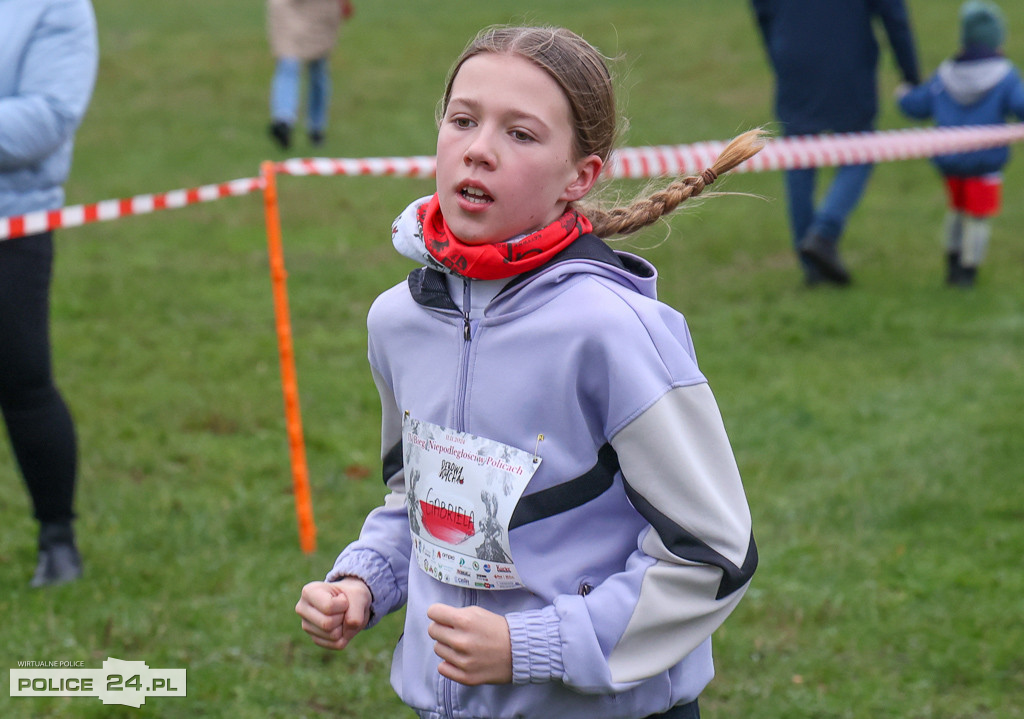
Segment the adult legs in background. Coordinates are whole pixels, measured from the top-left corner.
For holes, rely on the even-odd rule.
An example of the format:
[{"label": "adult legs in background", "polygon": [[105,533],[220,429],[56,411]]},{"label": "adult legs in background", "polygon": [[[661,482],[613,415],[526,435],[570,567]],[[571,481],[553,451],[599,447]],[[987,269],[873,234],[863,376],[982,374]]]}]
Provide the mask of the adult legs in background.
[{"label": "adult legs in background", "polygon": [[849,216],[859,203],[873,169],[871,164],[847,165],[838,167],[829,189],[817,212],[811,230],[837,242],[843,231]]},{"label": "adult legs in background", "polygon": [[329,58],[325,57],[313,60],[308,63],[309,88],[307,125],[310,141],[315,145],[322,145],[327,122],[331,88]]},{"label": "adult legs in background", "polygon": [[271,123],[269,133],[284,150],[291,146],[291,132],[296,122],[300,93],[300,76],[303,62],[295,58],[280,58],[275,61],[275,69],[271,84],[270,103]]},{"label": "adult legs in background", "polygon": [[823,280],[815,266],[800,254],[800,244],[810,228],[814,218],[814,195],[817,170],[813,168],[786,170],[784,174],[789,218],[794,247],[807,284],[814,284]]},{"label": "adult legs in background", "polygon": [[40,522],[39,559],[32,586],[55,584],[79,578],[82,570],[72,528],[74,495],[77,466],[77,447],[72,418],[53,380],[51,365],[49,331],[49,296],[53,257],[52,233],[47,233],[0,242],[0,406],[14,454],[29,492],[36,519]]},{"label": "adult legs in background", "polygon": [[838,244],[850,213],[855,209],[862,196],[873,168],[871,164],[839,166],[823,200],[813,215],[813,219],[799,242],[799,251],[802,260],[814,267],[823,279],[843,285],[850,283],[850,276],[838,255]]}]

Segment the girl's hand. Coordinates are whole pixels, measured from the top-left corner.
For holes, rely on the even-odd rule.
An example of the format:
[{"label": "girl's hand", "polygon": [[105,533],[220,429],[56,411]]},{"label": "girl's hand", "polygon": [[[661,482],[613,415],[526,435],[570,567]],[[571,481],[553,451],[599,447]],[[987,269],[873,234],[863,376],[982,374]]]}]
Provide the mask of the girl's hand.
[{"label": "girl's hand", "polygon": [[434,651],[443,660],[438,667],[438,672],[443,676],[465,685],[506,684],[512,682],[512,665],[511,642],[508,625],[504,617],[479,607],[454,608],[443,604],[435,604],[428,608],[427,617],[432,620],[428,630],[428,635],[436,641]]},{"label": "girl's hand", "polygon": [[369,623],[372,595],[366,584],[360,578],[346,577],[337,582],[312,582],[304,586],[295,610],[302,618],[302,629],[310,635],[314,643],[322,647],[339,650],[343,649],[355,635]]}]

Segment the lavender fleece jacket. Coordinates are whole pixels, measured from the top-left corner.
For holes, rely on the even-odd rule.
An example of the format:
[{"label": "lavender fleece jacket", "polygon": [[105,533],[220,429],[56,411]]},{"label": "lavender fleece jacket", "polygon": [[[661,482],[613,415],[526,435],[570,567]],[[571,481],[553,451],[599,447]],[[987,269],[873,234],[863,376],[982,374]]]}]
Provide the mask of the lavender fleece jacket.
[{"label": "lavender fleece jacket", "polygon": [[[443,274],[423,267],[378,298],[369,311],[369,360],[381,398],[383,475],[389,491],[382,506],[368,515],[359,538],[340,554],[327,580],[355,574],[372,589],[374,619],[406,605],[405,632],[394,654],[391,682],[401,698],[423,717],[480,717],[639,718],[695,699],[713,676],[710,636],[741,600],[757,562],[749,511],[734,458],[714,396],[698,367],[686,323],[679,313],[655,299],[656,271],[642,259],[614,251],[589,234],[541,269],[514,279],[488,304],[482,318],[471,320],[451,298]],[[543,433],[542,463],[512,515],[509,534],[513,558],[526,588],[503,591],[472,590],[443,584],[410,563],[410,538],[401,450],[401,420],[405,410],[417,418],[532,451]],[[426,607],[436,602],[457,606],[477,605],[506,616],[512,639],[514,683],[467,688],[440,676],[427,629]]]}]

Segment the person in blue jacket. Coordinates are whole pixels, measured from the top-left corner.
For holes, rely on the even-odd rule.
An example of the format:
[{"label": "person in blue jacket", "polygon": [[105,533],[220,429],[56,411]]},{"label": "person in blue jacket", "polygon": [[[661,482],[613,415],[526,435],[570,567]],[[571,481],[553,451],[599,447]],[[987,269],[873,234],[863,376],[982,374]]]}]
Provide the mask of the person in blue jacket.
[{"label": "person in blue jacket", "polygon": [[[904,80],[913,85],[919,81],[917,60],[909,16],[903,0],[752,0],[754,12],[775,76],[775,113],[785,136],[838,132],[873,131],[877,110],[877,69],[879,48],[872,23],[880,18]],[[812,167],[785,171],[789,218],[794,244],[808,284],[827,283],[846,286],[852,277],[839,256],[838,245],[848,218],[860,200],[872,170],[871,164],[839,166],[821,201],[815,205],[817,170]]]},{"label": "person in blue jacket", "polygon": [[[939,127],[1000,124],[1012,116],[1024,121],[1024,82],[1015,65],[1000,52],[1005,36],[1005,23],[998,5],[980,0],[970,0],[962,5],[960,13],[960,49],[957,55],[945,61],[925,83],[914,88],[903,86],[897,89],[900,109],[909,116],[918,119],[932,118]],[[947,268],[946,281],[952,286],[969,287],[974,284],[978,267],[984,258],[991,232],[990,220],[1000,211],[1002,180],[1001,171],[1010,158],[1009,146],[1000,147],[934,157],[934,162],[945,179],[949,206],[943,232]]]},{"label": "person in blue jacket", "polygon": [[[52,231],[0,241],[0,405],[14,454],[30,494],[36,519],[40,522],[38,564],[30,585],[37,587],[78,579],[83,570],[72,527],[78,449],[71,415],[53,380],[49,333],[49,295],[54,249]],[[73,138],[90,102],[98,65],[98,47],[95,17],[89,0],[0,0],[0,218],[59,208],[64,204],[64,185],[71,167]]]},{"label": "person in blue jacket", "polygon": [[324,581],[306,583],[296,606],[304,629],[318,646],[342,650],[357,633],[405,606],[405,630],[393,656],[391,685],[422,719],[525,717],[572,719],[697,719],[699,695],[713,676],[711,636],[742,598],[758,562],[748,505],[717,402],[699,368],[683,315],[656,299],[656,270],[640,257],[611,249],[601,238],[627,234],[652,224],[760,148],[760,130],[737,137],[708,171],[680,179],[624,208],[606,209],[585,200],[611,154],[617,127],[612,80],[602,55],[581,37],[563,28],[497,27],[478,35],[452,68],[438,117],[436,194],[415,200],[392,225],[395,249],[421,264],[406,279],[377,297],[368,314],[369,362],[382,404],[381,461],[387,497],[364,521],[359,538],[343,550]]}]

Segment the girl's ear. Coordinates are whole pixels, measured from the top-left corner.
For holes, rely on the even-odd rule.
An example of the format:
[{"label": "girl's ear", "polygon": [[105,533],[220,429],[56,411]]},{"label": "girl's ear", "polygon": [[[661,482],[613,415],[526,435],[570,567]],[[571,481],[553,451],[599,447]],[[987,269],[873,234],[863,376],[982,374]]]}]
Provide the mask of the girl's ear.
[{"label": "girl's ear", "polygon": [[600,176],[603,166],[603,161],[598,155],[590,155],[578,161],[575,165],[575,176],[569,184],[559,199],[568,202],[573,202],[581,199],[588,194]]}]

